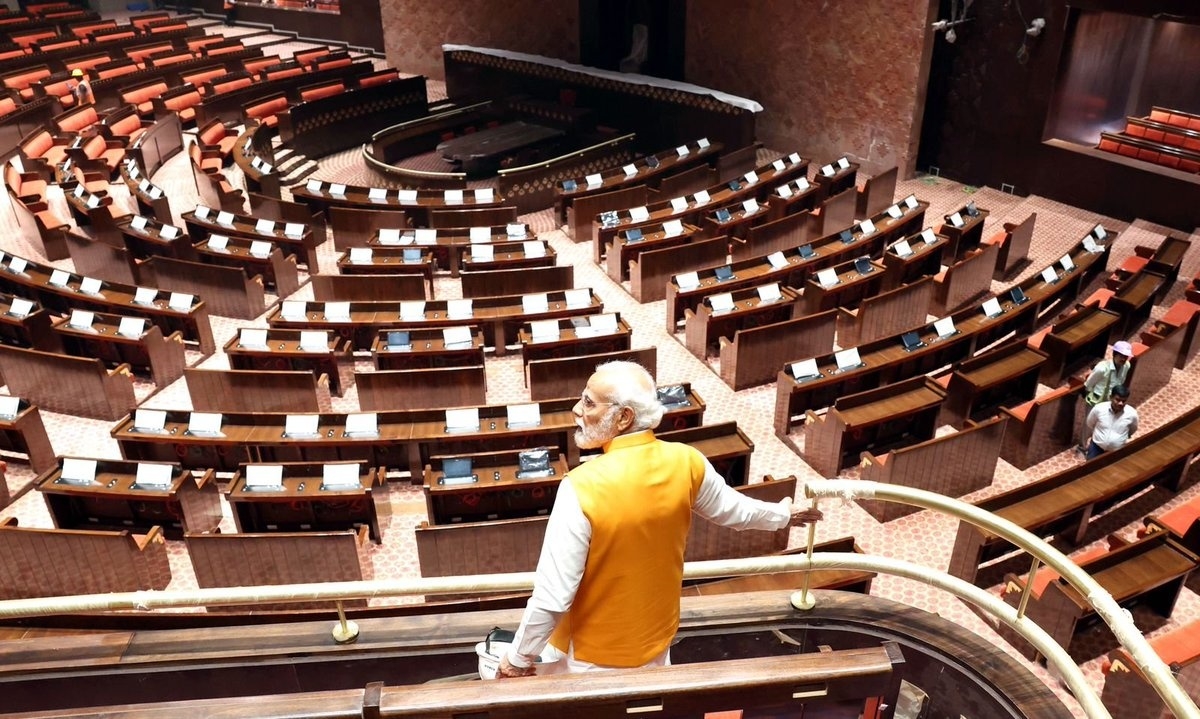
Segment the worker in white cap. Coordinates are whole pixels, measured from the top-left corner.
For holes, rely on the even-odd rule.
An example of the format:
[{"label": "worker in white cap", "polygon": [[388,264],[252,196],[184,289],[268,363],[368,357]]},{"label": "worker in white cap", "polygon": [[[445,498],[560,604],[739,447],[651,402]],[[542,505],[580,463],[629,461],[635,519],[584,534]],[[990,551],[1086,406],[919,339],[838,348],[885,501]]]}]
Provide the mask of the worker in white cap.
[{"label": "worker in white cap", "polygon": [[[1113,387],[1127,386],[1130,367],[1129,360],[1133,355],[1133,349],[1129,342],[1122,340],[1112,344],[1110,358],[1101,360],[1092,370],[1084,383],[1085,392],[1084,399],[1088,411],[1099,404],[1109,401]],[[1078,448],[1081,453],[1087,453],[1087,433],[1085,429],[1082,440]]]}]

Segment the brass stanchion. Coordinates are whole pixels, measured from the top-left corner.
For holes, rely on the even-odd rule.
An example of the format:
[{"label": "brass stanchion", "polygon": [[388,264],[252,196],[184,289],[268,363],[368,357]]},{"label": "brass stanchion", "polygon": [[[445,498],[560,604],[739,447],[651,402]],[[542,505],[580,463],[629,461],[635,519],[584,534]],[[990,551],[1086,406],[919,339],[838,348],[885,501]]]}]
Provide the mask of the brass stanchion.
[{"label": "brass stanchion", "polygon": [[359,635],[359,629],[356,623],[347,619],[345,613],[342,602],[338,600],[337,607],[339,621],[332,630],[332,635],[336,643],[341,644],[346,644],[355,642]]},{"label": "brass stanchion", "polygon": [[[805,571],[801,590],[792,595],[791,602],[794,608],[803,611],[808,611],[814,608],[816,603],[815,599],[809,592],[811,571]],[[808,533],[806,557],[811,568],[811,565],[815,540],[816,522],[808,522]],[[812,508],[817,509],[818,501],[815,497],[812,501]]]}]

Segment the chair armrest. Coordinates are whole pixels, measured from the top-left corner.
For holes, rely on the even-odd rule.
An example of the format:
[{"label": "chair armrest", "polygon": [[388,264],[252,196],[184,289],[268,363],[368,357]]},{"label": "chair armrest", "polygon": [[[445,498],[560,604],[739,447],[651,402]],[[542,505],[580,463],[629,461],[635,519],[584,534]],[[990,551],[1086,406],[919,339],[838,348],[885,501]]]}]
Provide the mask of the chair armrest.
[{"label": "chair armrest", "polygon": [[370,527],[365,524],[357,526],[355,541],[358,548],[363,548],[367,546],[370,540]]},{"label": "chair armrest", "polygon": [[122,363],[108,372],[109,376],[123,375],[132,379],[133,374],[131,366],[127,363]]},{"label": "chair armrest", "polygon": [[144,551],[153,544],[160,544],[164,542],[164,539],[161,526],[155,524],[145,535],[135,536],[135,542],[139,551]]}]

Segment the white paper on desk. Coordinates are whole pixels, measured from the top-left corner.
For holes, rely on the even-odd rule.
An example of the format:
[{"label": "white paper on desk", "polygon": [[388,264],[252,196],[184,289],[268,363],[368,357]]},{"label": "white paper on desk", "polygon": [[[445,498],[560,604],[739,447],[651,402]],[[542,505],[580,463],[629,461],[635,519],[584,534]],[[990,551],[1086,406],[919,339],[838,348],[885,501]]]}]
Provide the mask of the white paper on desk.
[{"label": "white paper on desk", "polygon": [[429,228],[421,228],[415,230],[414,235],[416,243],[420,245],[432,245],[437,243],[437,229]]},{"label": "white paper on desk", "polygon": [[401,230],[397,228],[379,228],[379,240],[381,244],[390,245],[396,245],[400,244],[400,236]]},{"label": "white paper on desk", "polygon": [[377,418],[377,413],[357,413],[347,414],[345,420],[345,426],[344,430],[346,434],[373,435],[378,435]]},{"label": "white paper on desk", "polygon": [[32,310],[33,306],[33,302],[24,298],[14,298],[10,304],[9,314],[18,317],[26,317]]},{"label": "white paper on desk", "polygon": [[541,258],[546,256],[546,246],[543,242],[536,240],[522,242],[524,255],[528,258]]},{"label": "white paper on desk", "polygon": [[11,420],[16,417],[19,411],[20,398],[12,396],[0,396],[0,417]]},{"label": "white paper on desk", "polygon": [[585,176],[585,182],[588,187],[598,186],[603,183],[603,178],[600,173],[588,174],[590,175]]},{"label": "white paper on desk", "polygon": [[136,179],[140,173],[136,160],[132,159],[127,160],[126,163],[127,172],[131,178]]},{"label": "white paper on desk", "polygon": [[1075,268],[1075,264],[1069,254],[1065,254],[1060,258],[1059,262],[1062,267],[1064,271],[1069,272]]},{"label": "white paper on desk", "polygon": [[1107,232],[1102,224],[1097,224],[1093,229],[1091,234],[1093,234],[1097,240],[1102,241],[1107,237]]},{"label": "white paper on desk", "polygon": [[346,301],[339,301],[335,302],[328,302],[324,303],[324,315],[326,320],[335,321],[349,321],[350,317],[350,302]]},{"label": "white paper on desk", "polygon": [[850,165],[850,164],[847,158],[843,156],[843,157],[838,160],[837,163],[838,168],[843,169],[847,169]]},{"label": "white paper on desk", "polygon": [[618,331],[618,316],[614,313],[606,313],[591,316],[589,319],[589,326],[594,330],[596,334],[610,334]]},{"label": "white paper on desk", "polygon": [[635,164],[628,164],[622,168],[624,172],[626,177],[631,177],[637,174],[638,170]]},{"label": "white paper on desk", "polygon": [[780,287],[778,283],[772,283],[767,285],[763,285],[756,288],[760,301],[766,303],[777,301],[782,297]]},{"label": "white paper on desk", "polygon": [[172,240],[181,235],[181,229],[173,225],[163,224],[159,230],[159,237],[165,240]]},{"label": "white paper on desk", "polygon": [[798,362],[792,363],[791,368],[792,373],[795,378],[800,379],[807,377],[815,377],[820,375],[815,358],[810,358]]},{"label": "white paper on desk", "polygon": [[543,314],[549,311],[548,297],[546,293],[535,293],[522,296],[522,308],[524,314]]},{"label": "white paper on desk", "polygon": [[840,280],[839,279],[836,270],[833,268],[825,268],[817,271],[816,276],[818,283],[823,287],[832,287],[838,284]]},{"label": "white paper on desk", "polygon": [[793,153],[788,156],[788,160],[791,164],[795,164],[801,162],[801,156],[797,153]]},{"label": "white paper on desk", "polygon": [[385,200],[387,197],[387,189],[383,188],[377,188],[373,187],[368,189],[368,199],[373,200]]},{"label": "white paper on desk", "polygon": [[157,296],[158,292],[155,288],[136,287],[134,301],[135,303],[144,305],[153,303]]},{"label": "white paper on desk", "polygon": [[282,488],[282,465],[274,464],[251,464],[245,466],[244,478],[246,487],[265,488]]},{"label": "white paper on desk", "polygon": [[312,352],[329,352],[329,341],[328,332],[324,330],[304,330],[300,332],[299,347],[302,350]]},{"label": "white paper on desk", "polygon": [[417,202],[418,196],[418,192],[414,189],[402,189],[397,191],[397,199],[403,203],[413,203]]},{"label": "white paper on desk", "polygon": [[448,347],[457,346],[468,346],[473,345],[472,328],[468,326],[456,326],[442,329],[443,340],[443,344]]},{"label": "white paper on desk", "polygon": [[492,234],[490,227],[471,227],[469,230],[469,240],[473,243],[486,243],[491,241]]},{"label": "white paper on desk", "polygon": [[701,190],[694,193],[693,198],[697,205],[701,205],[709,203],[711,200],[711,196],[707,190]]},{"label": "white paper on desk", "polygon": [[697,141],[697,145],[699,149],[704,149],[710,146],[710,142],[707,137],[702,137]]},{"label": "white paper on desk", "polygon": [[687,156],[690,152],[689,148],[685,145],[681,145],[676,148],[677,155],[681,158]]},{"label": "white paper on desk", "polygon": [[785,170],[786,165],[783,159],[782,158],[775,160],[772,164],[773,169],[777,172],[781,172]]},{"label": "white paper on desk", "polygon": [[683,234],[683,228],[682,221],[678,219],[663,222],[663,232],[668,237],[674,237]]},{"label": "white paper on desk", "polygon": [[462,204],[464,201],[464,191],[460,189],[453,190],[444,190],[444,202],[448,205],[453,205]]},{"label": "white paper on desk", "polygon": [[239,333],[239,346],[243,348],[260,349],[267,349],[268,330],[264,328],[240,328]]},{"label": "white paper on desk", "polygon": [[894,219],[900,219],[903,215],[903,210],[897,205],[893,205],[887,208],[886,213],[888,216]]},{"label": "white paper on desk", "polygon": [[47,282],[50,285],[58,287],[66,287],[69,282],[71,275],[68,271],[57,269],[52,272],[50,277]]},{"label": "white paper on desk", "polygon": [[821,175],[826,176],[833,176],[836,172],[832,164],[828,164],[821,167],[820,171]]},{"label": "white paper on desk", "polygon": [[682,290],[687,290],[695,288],[700,285],[698,274],[695,270],[687,273],[682,273],[675,276],[675,281],[678,287]]},{"label": "white paper on desk", "polygon": [[470,247],[471,260],[477,262],[491,262],[494,258],[494,246],[489,244],[472,244]]},{"label": "white paper on desk", "polygon": [[329,194],[337,196],[345,196],[346,188],[345,184],[338,183],[336,184],[331,184],[329,188]]},{"label": "white paper on desk", "polygon": [[209,235],[208,244],[208,249],[217,251],[226,252],[229,240],[228,236],[217,234]]},{"label": "white paper on desk", "polygon": [[538,320],[530,323],[531,333],[531,337],[534,342],[553,340],[557,340],[560,336],[560,330],[558,320],[549,319],[551,320]]},{"label": "white paper on desk", "polygon": [[993,297],[982,302],[982,309],[986,317],[993,317],[1002,313],[1001,305],[998,298]]},{"label": "white paper on desk", "polygon": [[727,292],[709,296],[706,300],[714,313],[719,313],[728,312],[734,308],[734,301],[731,293]]},{"label": "white paper on desk", "polygon": [[420,321],[425,319],[425,301],[400,301],[400,319],[407,321]]},{"label": "white paper on desk", "polygon": [[479,420],[479,412],[478,408],[463,408],[459,409],[447,409],[445,412],[445,419],[447,430],[471,430],[478,429],[480,425]]},{"label": "white paper on desk", "polygon": [[858,367],[861,363],[859,352],[857,347],[852,347],[835,353],[835,362],[838,368],[843,370]]},{"label": "white paper on desk", "polygon": [[144,230],[147,226],[148,218],[138,215],[133,217],[130,224],[133,229],[140,231]]},{"label": "white paper on desk", "polygon": [[144,332],[146,321],[144,318],[129,317],[122,317],[117,330],[118,335],[131,338],[140,338]]},{"label": "white paper on desk", "polygon": [[152,186],[147,193],[151,200],[158,199],[164,195],[162,189],[156,186]]},{"label": "white paper on desk", "polygon": [[9,266],[10,270],[16,273],[24,273],[28,265],[28,261],[26,259],[15,256],[11,260]]},{"label": "white paper on desk", "polygon": [[264,160],[261,164],[259,169],[261,173],[266,174],[270,173],[274,169],[273,166],[265,161]]},{"label": "white paper on desk", "polygon": [[899,257],[907,257],[913,254],[913,250],[907,240],[902,239],[893,244],[892,249]]},{"label": "white paper on desk", "polygon": [[361,483],[359,477],[359,471],[360,465],[356,463],[341,463],[337,464],[323,464],[322,488],[329,489],[346,489],[361,488]]},{"label": "white paper on desk", "polygon": [[63,457],[62,463],[61,477],[66,480],[83,481],[91,482],[95,480],[97,460],[68,457]]},{"label": "white paper on desk", "polygon": [[455,299],[446,301],[447,309],[447,316],[451,319],[465,319],[473,317],[473,301],[470,299]]},{"label": "white paper on desk", "polygon": [[195,433],[207,433],[211,434],[221,432],[222,418],[222,413],[196,412],[194,411],[190,413],[189,420],[188,431]]},{"label": "white paper on desk", "polygon": [[474,190],[474,201],[477,203],[490,203],[495,201],[494,188],[482,188]]},{"label": "white paper on desk", "polygon": [[275,222],[269,219],[258,219],[255,226],[255,231],[259,233],[273,233],[275,230]]},{"label": "white paper on desk", "polygon": [[576,309],[590,306],[592,302],[590,288],[575,288],[564,291],[564,301],[568,309]]},{"label": "white paper on desk", "polygon": [[744,174],[744,179],[748,185],[752,185],[757,183],[759,181],[759,177],[755,171],[751,171]]},{"label": "white paper on desk", "polygon": [[368,247],[352,247],[349,252],[349,262],[353,264],[371,264],[373,256],[373,250]]},{"label": "white paper on desk", "polygon": [[161,432],[167,424],[167,414],[164,410],[158,409],[135,409],[133,412],[133,428],[141,430],[144,432]]},{"label": "white paper on desk", "polygon": [[517,427],[539,426],[541,424],[540,409],[540,403],[528,403],[524,404],[510,405],[506,406],[507,423],[510,428]]},{"label": "white paper on desk", "polygon": [[782,251],[778,251],[771,254],[766,258],[772,268],[777,269],[787,266],[789,262]]},{"label": "white paper on desk", "polygon": [[904,205],[909,209],[913,209],[917,207],[919,203],[915,195],[908,195],[904,200]]},{"label": "white paper on desk", "polygon": [[166,490],[172,484],[174,467],[170,464],[138,462],[136,471],[135,480],[136,484],[143,487],[148,486],[160,487]]},{"label": "white paper on desk", "polygon": [[322,181],[318,180],[311,179],[306,182],[306,190],[310,192],[321,192],[323,185]]},{"label": "white paper on desk", "polygon": [[265,258],[269,256],[274,246],[269,241],[253,240],[250,245],[249,252],[250,255],[257,258]]},{"label": "white paper on desk", "polygon": [[950,216],[949,220],[952,225],[957,228],[963,227],[965,223],[962,216],[960,212],[955,212]]},{"label": "white paper on desk", "polygon": [[743,210],[745,215],[750,215],[756,213],[760,209],[757,200],[751,198],[743,202]]},{"label": "white paper on desk", "polygon": [[1087,236],[1082,241],[1082,245],[1085,250],[1090,253],[1095,253],[1100,251],[1099,245],[1093,240],[1091,236]]},{"label": "white paper on desk", "polygon": [[319,415],[315,414],[287,414],[285,421],[285,425],[284,434],[291,436],[314,436],[318,434]]},{"label": "white paper on desk", "polygon": [[865,219],[860,222],[859,226],[862,236],[870,235],[876,233],[876,227],[871,219]]},{"label": "white paper on desk", "polygon": [[85,194],[86,190],[85,186],[81,183],[76,185],[73,193],[75,198],[81,198]]},{"label": "white paper on desk", "polygon": [[647,207],[643,206],[630,208],[629,213],[631,222],[643,222],[649,219],[649,212]]},{"label": "white paper on desk", "polygon": [[139,181],[137,186],[140,191],[144,193],[148,191],[151,186],[150,180],[144,178]]},{"label": "white paper on desk", "polygon": [[782,198],[786,198],[790,197],[793,193],[791,188],[788,184],[784,184],[776,187],[776,193]]},{"label": "white paper on desk", "polygon": [[234,222],[234,216],[232,212],[223,211],[218,213],[215,222],[220,225],[227,226],[232,226]]},{"label": "white paper on desk", "polygon": [[686,210],[688,206],[688,202],[686,197],[677,197],[670,200],[672,211],[676,213]]},{"label": "white paper on desk", "polygon": [[197,219],[203,220],[208,218],[211,211],[207,206],[202,205],[199,205],[195,208],[194,215]]},{"label": "white paper on desk", "polygon": [[101,202],[101,198],[97,195],[93,195],[95,194],[89,196],[86,202],[87,208],[92,209],[99,207]]},{"label": "white paper on desk", "polygon": [[284,300],[281,304],[280,315],[284,320],[299,321],[305,320],[307,316],[307,302],[300,300]]},{"label": "white paper on desk", "polygon": [[930,245],[936,243],[937,238],[932,229],[926,228],[919,234],[925,244]]},{"label": "white paper on desk", "polygon": [[301,223],[286,223],[284,230],[284,236],[291,238],[301,238],[306,230],[305,225]]},{"label": "white paper on desk", "polygon": [[510,238],[518,238],[527,236],[527,230],[524,223],[507,223],[506,228],[506,236]]},{"label": "white paper on desk", "polygon": [[255,156],[250,163],[251,167],[258,169],[261,165],[263,161],[260,157]]},{"label": "white paper on desk", "polygon": [[79,329],[91,329],[94,319],[94,312],[85,310],[73,309],[68,322],[69,327]]},{"label": "white paper on desk", "polygon": [[1053,266],[1049,266],[1042,271],[1041,276],[1044,282],[1049,283],[1053,283],[1057,281],[1058,277],[1056,270]]},{"label": "white paper on desk", "polygon": [[945,317],[934,321],[934,329],[939,338],[944,338],[953,335],[957,331],[954,324],[953,318],[949,317]]}]

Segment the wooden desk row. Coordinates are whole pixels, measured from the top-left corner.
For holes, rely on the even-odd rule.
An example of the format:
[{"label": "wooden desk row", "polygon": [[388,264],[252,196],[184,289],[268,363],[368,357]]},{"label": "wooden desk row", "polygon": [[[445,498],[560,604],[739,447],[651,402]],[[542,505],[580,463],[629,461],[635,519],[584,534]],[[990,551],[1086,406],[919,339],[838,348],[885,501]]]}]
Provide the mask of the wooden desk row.
[{"label": "wooden desk row", "polygon": [[[110,431],[126,460],[178,463],[189,469],[211,469],[224,472],[234,472],[241,463],[254,462],[363,460],[370,466],[409,471],[412,478],[422,477],[423,467],[433,455],[543,446],[555,446],[571,465],[577,464],[579,452],[573,441],[576,425],[572,411],[576,398],[540,402],[540,424],[534,427],[507,427],[507,406],[479,407],[479,429],[447,432],[445,410],[394,411],[373,413],[377,433],[359,435],[354,432],[358,418],[352,418],[348,435],[346,413],[320,413],[316,436],[286,437],[287,413],[223,414],[219,435],[189,433],[190,411],[167,410],[162,431],[138,431],[134,414],[123,419]],[[661,426],[674,428],[700,425],[703,415],[704,403],[688,386],[688,404],[669,408]]]},{"label": "wooden desk row", "polygon": [[795,377],[793,364],[778,373],[775,424],[777,435],[786,437],[796,417],[808,410],[829,406],[840,396],[929,372],[972,356],[976,351],[1013,332],[1030,333],[1039,318],[1061,303],[1077,295],[1081,285],[1104,270],[1110,245],[1104,245],[1099,252],[1092,253],[1084,249],[1081,242],[1070,252],[1076,269],[1063,274],[1053,283],[1047,283],[1041,275],[1035,275],[1019,285],[1028,300],[1018,306],[1010,300],[1000,302],[1002,313],[989,318],[980,307],[970,307],[950,315],[956,332],[943,339],[931,324],[916,330],[921,344],[910,351],[905,349],[899,336],[881,338],[856,348],[860,362],[859,366],[839,370],[833,353],[814,357],[817,367],[815,376]]},{"label": "wooden desk row", "polygon": [[309,180],[303,185],[292,187],[293,198],[310,206],[314,212],[325,212],[331,207],[396,211],[402,211],[419,227],[429,227],[430,213],[435,210],[448,209],[480,209],[504,207],[506,200],[489,189],[472,191],[419,189],[415,190],[394,190]]}]

